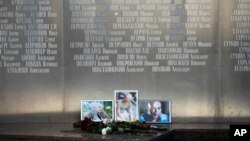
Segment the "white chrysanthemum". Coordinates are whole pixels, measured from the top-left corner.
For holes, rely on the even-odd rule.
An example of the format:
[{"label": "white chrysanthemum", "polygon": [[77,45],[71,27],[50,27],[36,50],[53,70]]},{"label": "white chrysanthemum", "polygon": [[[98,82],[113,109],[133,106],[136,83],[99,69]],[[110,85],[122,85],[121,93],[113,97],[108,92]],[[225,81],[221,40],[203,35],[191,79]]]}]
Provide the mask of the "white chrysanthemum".
[{"label": "white chrysanthemum", "polygon": [[103,128],[102,131],[102,135],[106,135],[107,133],[107,132],[106,128]]},{"label": "white chrysanthemum", "polygon": [[110,127],[106,127],[106,131],[111,131],[113,129]]}]

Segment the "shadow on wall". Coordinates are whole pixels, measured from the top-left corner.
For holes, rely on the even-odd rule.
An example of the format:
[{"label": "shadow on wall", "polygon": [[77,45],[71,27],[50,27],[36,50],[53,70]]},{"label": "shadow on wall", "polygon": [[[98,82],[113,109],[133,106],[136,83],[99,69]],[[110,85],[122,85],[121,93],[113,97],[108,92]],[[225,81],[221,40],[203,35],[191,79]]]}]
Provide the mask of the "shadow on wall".
[{"label": "shadow on wall", "polygon": [[236,124],[243,123],[250,123],[250,117],[222,117],[218,118],[214,117],[188,117],[190,118],[186,117],[172,117],[173,124],[174,123],[191,123],[189,122],[194,123],[238,123]]},{"label": "shadow on wall", "polygon": [[62,123],[73,122],[77,120],[80,120],[80,112],[78,113],[66,113],[58,112],[56,113],[36,113],[18,114],[10,114],[0,115],[0,123]]}]

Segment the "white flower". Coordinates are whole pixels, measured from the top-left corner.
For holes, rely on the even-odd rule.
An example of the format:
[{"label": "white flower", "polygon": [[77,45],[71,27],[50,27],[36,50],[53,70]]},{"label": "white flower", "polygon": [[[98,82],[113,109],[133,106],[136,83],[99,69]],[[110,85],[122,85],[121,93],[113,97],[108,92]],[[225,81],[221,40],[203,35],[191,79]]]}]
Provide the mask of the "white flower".
[{"label": "white flower", "polygon": [[113,129],[110,127],[106,127],[106,131],[111,131]]},{"label": "white flower", "polygon": [[107,132],[106,128],[103,128],[102,131],[102,135],[106,135],[107,133]]}]

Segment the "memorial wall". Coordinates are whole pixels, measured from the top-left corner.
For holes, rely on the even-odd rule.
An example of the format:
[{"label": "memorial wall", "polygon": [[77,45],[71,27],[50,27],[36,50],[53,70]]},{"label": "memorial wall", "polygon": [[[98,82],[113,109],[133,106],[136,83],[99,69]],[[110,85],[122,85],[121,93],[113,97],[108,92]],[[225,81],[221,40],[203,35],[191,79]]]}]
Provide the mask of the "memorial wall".
[{"label": "memorial wall", "polygon": [[250,0],[106,0],[0,0],[0,100],[1,104],[0,111],[0,122],[63,122],[74,121],[80,118],[80,99],[95,99],[110,100],[114,99],[114,90],[139,90],[139,99],[170,99],[172,103],[172,122],[223,122],[232,121],[241,122],[250,120],[249,104],[250,64]]},{"label": "memorial wall", "polygon": [[244,119],[244,121],[249,121],[249,110],[247,110],[249,106],[248,102],[245,100],[250,98],[250,91],[249,87],[250,79],[250,0],[245,0],[229,1],[223,0],[222,3],[228,3],[221,7],[221,13],[220,17],[224,17],[222,18],[225,19],[220,21],[220,31],[221,39],[220,43],[221,51],[220,71],[219,71],[221,78],[220,80],[221,86],[220,92],[221,96],[220,100],[221,104],[221,114],[224,118],[231,119],[236,117]]}]

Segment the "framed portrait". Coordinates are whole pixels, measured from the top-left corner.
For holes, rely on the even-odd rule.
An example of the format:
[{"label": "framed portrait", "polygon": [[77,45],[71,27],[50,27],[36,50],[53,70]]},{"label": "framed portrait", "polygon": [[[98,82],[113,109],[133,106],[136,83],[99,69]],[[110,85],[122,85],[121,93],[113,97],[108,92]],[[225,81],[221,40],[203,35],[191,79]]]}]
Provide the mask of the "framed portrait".
[{"label": "framed portrait", "polygon": [[171,101],[169,100],[140,100],[139,103],[139,119],[141,122],[152,123],[171,123]]},{"label": "framed portrait", "polygon": [[113,101],[111,100],[81,100],[81,120],[84,120],[85,118],[89,118],[93,121],[102,121],[104,119],[108,119],[112,120],[113,118]]},{"label": "framed portrait", "polygon": [[116,90],[114,91],[115,101],[115,120],[118,121],[131,121],[138,120],[138,90]]}]

